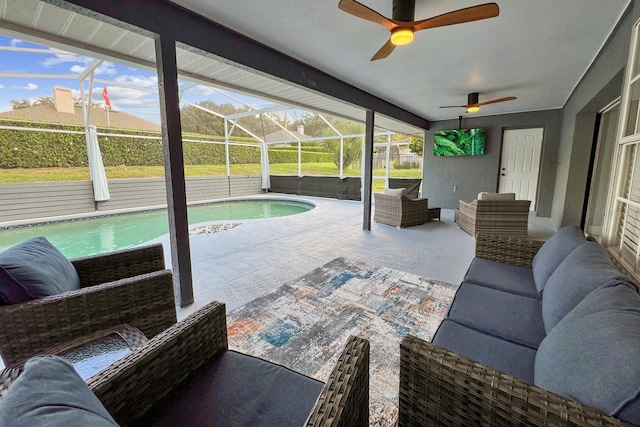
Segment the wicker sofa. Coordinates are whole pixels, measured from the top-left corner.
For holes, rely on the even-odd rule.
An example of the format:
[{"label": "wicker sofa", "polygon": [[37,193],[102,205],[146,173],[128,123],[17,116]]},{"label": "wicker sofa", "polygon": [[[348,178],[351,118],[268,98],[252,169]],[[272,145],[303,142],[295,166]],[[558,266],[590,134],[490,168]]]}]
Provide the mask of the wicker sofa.
[{"label": "wicker sofa", "polygon": [[397,227],[406,227],[418,225],[426,223],[429,219],[428,208],[428,199],[411,199],[406,194],[405,189],[401,188],[397,189],[385,189],[385,193],[374,193],[374,200],[375,204],[374,215],[374,221]]},{"label": "wicker sofa", "polygon": [[137,328],[148,337],[152,337],[176,322],[176,315],[171,270],[166,270],[162,244],[156,244],[70,260],[80,279],[80,289],[27,302],[0,307],[0,352],[7,367],[19,364],[29,358],[82,336],[123,324],[128,324]]},{"label": "wicker sofa", "polygon": [[640,425],[640,370],[636,362],[640,354],[640,298],[635,284],[614,267],[605,249],[596,242],[587,241],[579,227],[571,226],[560,230],[545,243],[510,236],[477,234],[476,255],[456,295],[447,315],[430,343],[408,335],[401,344],[399,425],[595,425],[600,426],[627,425],[622,420]]},{"label": "wicker sofa", "polygon": [[528,220],[530,201],[526,200],[515,200],[515,193],[494,193],[480,192],[476,200],[471,202],[459,201],[459,207],[455,212],[455,219],[460,228],[472,236],[476,236],[477,233],[506,234],[526,237],[528,233]]}]

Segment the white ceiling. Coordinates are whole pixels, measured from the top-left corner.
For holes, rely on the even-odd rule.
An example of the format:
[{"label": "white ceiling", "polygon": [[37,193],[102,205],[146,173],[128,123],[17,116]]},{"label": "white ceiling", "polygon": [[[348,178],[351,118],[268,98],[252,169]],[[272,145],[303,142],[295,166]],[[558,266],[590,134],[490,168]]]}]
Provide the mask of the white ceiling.
[{"label": "white ceiling", "polygon": [[[484,107],[476,116],[561,108],[604,44],[631,0],[498,0],[500,15],[496,18],[418,32],[412,44],[396,48],[389,58],[373,62],[369,59],[388,40],[389,32],[379,25],[357,18],[338,9],[336,0],[273,0],[267,1],[245,0],[173,0],[178,4],[236,31],[430,120],[455,118],[464,113],[464,109],[440,109],[439,105],[464,105],[469,92],[480,92],[480,102],[508,96],[517,96],[517,100]],[[416,0],[416,20],[483,3],[477,0]],[[390,18],[392,0],[361,0],[363,4]]]}]

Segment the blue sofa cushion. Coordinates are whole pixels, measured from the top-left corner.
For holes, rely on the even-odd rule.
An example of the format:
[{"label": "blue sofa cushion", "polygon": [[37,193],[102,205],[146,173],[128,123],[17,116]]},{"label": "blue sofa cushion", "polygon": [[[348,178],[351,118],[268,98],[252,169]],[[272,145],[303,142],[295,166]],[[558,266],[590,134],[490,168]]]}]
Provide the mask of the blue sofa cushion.
[{"label": "blue sofa cushion", "polygon": [[536,351],[528,347],[504,340],[455,322],[449,319],[444,319],[438,329],[433,340],[434,344],[452,351],[530,383],[533,383],[534,375],[534,367]]},{"label": "blue sofa cushion", "polygon": [[521,345],[536,349],[546,335],[541,314],[541,301],[536,299],[513,294],[495,289],[469,283],[463,282],[457,291],[447,317],[456,322]]},{"label": "blue sofa cushion", "polygon": [[524,267],[510,265],[491,260],[476,257],[473,259],[465,277],[464,281],[501,290],[503,291],[534,298],[539,298],[533,277],[532,269]]},{"label": "blue sofa cushion", "polygon": [[571,225],[563,228],[558,231],[546,241],[533,258],[532,265],[533,275],[536,286],[539,293],[543,291],[548,279],[563,260],[575,249],[582,244],[586,242],[583,231],[577,225]]},{"label": "blue sofa cushion", "polygon": [[0,293],[5,301],[10,304],[15,304],[62,293],[80,288],[80,279],[74,267],[68,259],[44,237],[36,237],[21,243],[8,249],[0,254]]},{"label": "blue sofa cushion", "polygon": [[92,426],[99,427],[113,427],[118,425],[93,393],[75,371],[73,367],[68,361],[56,356],[44,356],[31,359],[26,363],[24,372],[11,385],[0,403],[0,425],[16,427],[51,426],[80,427]]},{"label": "blue sofa cushion", "polygon": [[608,253],[601,245],[595,242],[587,242],[570,253],[549,278],[542,296],[542,314],[545,328],[548,334],[558,322],[564,317],[585,297],[592,291],[607,281],[616,278],[624,279],[624,275],[611,263]]},{"label": "blue sofa cushion", "polygon": [[158,415],[154,425],[184,427],[210,425],[212,419],[220,426],[298,426],[304,425],[323,387],[323,383],[275,364],[250,356],[232,351],[226,351],[219,357],[210,362],[176,399],[169,404],[164,413]]},{"label": "blue sofa cushion", "polygon": [[535,385],[570,398],[631,423],[640,424],[640,370],[638,366],[640,355],[640,301],[635,285],[625,280],[612,280],[587,296],[553,329],[540,345],[535,361]]}]

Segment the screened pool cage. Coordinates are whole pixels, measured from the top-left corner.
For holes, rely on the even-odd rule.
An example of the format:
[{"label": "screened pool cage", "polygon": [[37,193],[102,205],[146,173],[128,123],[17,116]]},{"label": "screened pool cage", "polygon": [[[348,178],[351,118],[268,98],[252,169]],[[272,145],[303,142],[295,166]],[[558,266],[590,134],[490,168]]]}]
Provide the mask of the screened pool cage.
[{"label": "screened pool cage", "polygon": [[[223,120],[224,126],[224,135],[198,135],[191,133],[183,133],[183,143],[224,145],[224,166],[227,177],[234,175],[234,165],[242,162],[234,154],[234,150],[256,150],[252,163],[260,163],[262,189],[268,191],[271,187],[270,176],[280,174],[301,176],[319,174],[313,170],[306,170],[305,147],[312,145],[319,147],[326,146],[330,140],[334,148],[332,161],[338,168],[321,174],[340,177],[364,177],[364,133],[343,133],[323,114],[311,112],[327,126],[323,137],[313,137],[304,134],[304,130],[299,126],[296,131],[290,130],[285,126],[288,111],[292,110],[309,114],[309,111],[287,105],[273,104],[257,107],[243,100],[241,96],[209,85],[186,80],[181,82],[179,93],[181,105],[190,106]],[[162,136],[160,132],[142,131],[107,126],[98,128],[91,124],[91,116],[96,104],[92,99],[95,85],[120,86],[144,92],[158,94],[157,89],[138,87],[96,78],[94,74],[103,61],[97,59],[92,62],[76,77],[79,84],[83,118],[83,125],[78,124],[78,130],[62,129],[61,124],[34,122],[24,122],[17,126],[0,123],[0,129],[18,131],[57,133],[84,135],[87,149],[87,162],[94,192],[94,201],[110,200],[109,185],[101,153],[101,143],[110,138],[120,138],[146,145],[148,141],[162,146]],[[387,185],[391,168],[407,168],[422,169],[422,157],[407,150],[408,138],[401,142],[396,141],[395,132],[379,131],[374,134],[374,171],[384,169],[384,175],[374,174],[373,179],[383,179]],[[195,88],[204,89],[212,94],[220,95],[245,111],[226,115],[186,99],[185,94]],[[269,152],[287,149],[289,161],[295,157],[297,161],[289,162],[287,170],[280,169],[274,174]],[[268,122],[272,130],[275,126],[280,131],[266,134],[264,124],[259,132],[243,124],[243,119],[248,117],[258,119],[261,124]],[[352,149],[349,160],[345,161],[345,145],[348,140],[350,149],[359,141],[358,158],[354,159]],[[60,102],[55,98],[59,95],[54,88],[54,104]],[[238,143],[239,138],[234,136],[241,133],[244,141]],[[108,122],[110,108],[105,105]],[[27,75],[16,74],[12,77],[23,77]],[[45,76],[60,79],[59,75]],[[21,149],[16,145],[14,153]],[[20,48],[8,48],[16,51]]]}]

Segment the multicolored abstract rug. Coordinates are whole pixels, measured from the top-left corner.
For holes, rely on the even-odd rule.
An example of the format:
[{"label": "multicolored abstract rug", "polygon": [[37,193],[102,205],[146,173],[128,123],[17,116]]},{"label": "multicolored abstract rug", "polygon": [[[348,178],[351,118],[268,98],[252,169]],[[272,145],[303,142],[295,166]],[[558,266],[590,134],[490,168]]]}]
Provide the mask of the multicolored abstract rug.
[{"label": "multicolored abstract rug", "polygon": [[277,363],[322,381],[326,381],[349,335],[356,335],[370,339],[370,426],[392,426],[397,417],[399,373],[399,342],[408,333],[430,341],[451,302],[458,286],[421,277],[412,274],[342,258],[338,258],[268,294],[228,313],[228,339],[230,348]]}]

